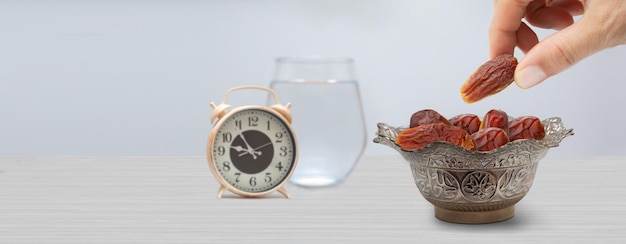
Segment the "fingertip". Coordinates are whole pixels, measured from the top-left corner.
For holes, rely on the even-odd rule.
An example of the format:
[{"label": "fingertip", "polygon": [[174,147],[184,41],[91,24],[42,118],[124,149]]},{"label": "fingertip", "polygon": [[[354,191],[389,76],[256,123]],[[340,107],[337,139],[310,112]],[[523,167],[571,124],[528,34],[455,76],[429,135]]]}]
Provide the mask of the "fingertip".
[{"label": "fingertip", "polygon": [[527,89],[533,87],[547,79],[547,76],[544,70],[540,67],[536,65],[530,65],[519,69],[521,70],[516,71],[514,76],[514,80],[517,86],[523,89]]}]

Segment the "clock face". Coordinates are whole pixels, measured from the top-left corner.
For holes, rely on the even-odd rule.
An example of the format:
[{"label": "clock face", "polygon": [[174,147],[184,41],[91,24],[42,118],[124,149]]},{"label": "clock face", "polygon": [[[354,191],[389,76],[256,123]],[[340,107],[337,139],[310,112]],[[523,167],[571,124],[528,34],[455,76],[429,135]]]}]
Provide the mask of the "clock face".
[{"label": "clock face", "polygon": [[296,160],[296,144],[292,131],[288,125],[274,113],[261,109],[244,109],[233,112],[230,116],[223,118],[216,126],[216,130],[209,148],[216,171],[227,184],[242,192],[258,193],[268,191],[280,186],[289,175],[293,168]]}]

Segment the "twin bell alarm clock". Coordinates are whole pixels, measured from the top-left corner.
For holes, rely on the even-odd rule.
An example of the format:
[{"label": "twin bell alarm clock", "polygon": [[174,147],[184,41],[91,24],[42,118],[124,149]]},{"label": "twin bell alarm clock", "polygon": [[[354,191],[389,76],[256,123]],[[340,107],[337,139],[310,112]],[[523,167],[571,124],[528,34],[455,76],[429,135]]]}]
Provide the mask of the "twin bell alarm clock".
[{"label": "twin bell alarm clock", "polygon": [[[298,153],[296,136],[291,125],[292,117],[289,110],[290,104],[282,105],[274,91],[269,88],[258,86],[242,86],[232,88],[226,92],[224,99],[221,104],[209,103],[213,110],[210,119],[213,126],[209,135],[206,150],[209,167],[220,185],[217,195],[220,199],[226,190],[245,197],[259,197],[277,191],[286,197],[291,198],[284,186],[296,168]],[[225,103],[232,92],[248,89],[267,91],[274,99],[275,104],[269,106],[255,105],[250,105],[233,108]]]}]

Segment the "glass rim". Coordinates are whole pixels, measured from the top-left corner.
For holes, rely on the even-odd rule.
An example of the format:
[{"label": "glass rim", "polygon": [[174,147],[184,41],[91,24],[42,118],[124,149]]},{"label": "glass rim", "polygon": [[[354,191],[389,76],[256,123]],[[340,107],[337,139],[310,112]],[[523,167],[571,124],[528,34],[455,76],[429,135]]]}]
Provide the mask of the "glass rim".
[{"label": "glass rim", "polygon": [[351,58],[345,57],[323,56],[281,56],[283,57],[278,57],[274,60],[278,63],[352,63],[355,61]]}]

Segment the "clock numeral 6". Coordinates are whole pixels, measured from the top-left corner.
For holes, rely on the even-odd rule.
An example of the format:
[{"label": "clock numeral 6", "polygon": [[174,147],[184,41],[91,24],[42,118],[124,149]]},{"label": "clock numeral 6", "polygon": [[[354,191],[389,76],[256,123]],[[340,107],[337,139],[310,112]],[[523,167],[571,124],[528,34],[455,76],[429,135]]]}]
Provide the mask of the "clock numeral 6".
[{"label": "clock numeral 6", "polygon": [[256,184],[256,177],[251,177],[249,181],[249,182],[251,186],[255,186]]}]

